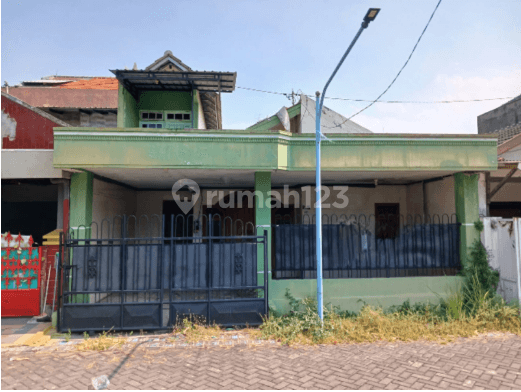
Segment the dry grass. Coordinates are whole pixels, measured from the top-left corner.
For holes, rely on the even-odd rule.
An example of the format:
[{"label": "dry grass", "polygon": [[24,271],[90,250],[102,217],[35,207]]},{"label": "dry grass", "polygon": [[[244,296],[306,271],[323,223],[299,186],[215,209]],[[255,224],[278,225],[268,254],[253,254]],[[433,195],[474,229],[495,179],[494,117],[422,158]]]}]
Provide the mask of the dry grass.
[{"label": "dry grass", "polygon": [[331,313],[322,326],[319,321],[315,323],[305,319],[286,320],[275,317],[267,321],[261,328],[265,338],[276,339],[288,344],[326,344],[376,342],[382,341],[393,342],[400,341],[405,342],[422,340],[449,343],[461,337],[469,337],[488,332],[508,332],[521,335],[521,320],[518,309],[506,307],[494,309],[483,307],[472,317],[462,317],[458,319],[434,320],[429,315],[411,314],[386,314],[381,310],[366,305],[357,317],[344,318]]},{"label": "dry grass", "polygon": [[230,339],[232,335],[241,335],[242,337],[246,337],[251,340],[262,338],[261,330],[250,327],[238,330],[228,331],[216,325],[207,326],[201,322],[197,322],[185,319],[174,328],[174,334],[182,334],[182,335],[187,343],[195,343],[215,340],[218,339]]},{"label": "dry grass", "polygon": [[95,338],[91,338],[86,335],[83,343],[76,345],[76,349],[79,351],[103,351],[108,350],[114,348],[120,347],[126,343],[127,339],[126,337],[116,337],[110,334],[110,331],[106,332],[103,332],[100,336]]}]

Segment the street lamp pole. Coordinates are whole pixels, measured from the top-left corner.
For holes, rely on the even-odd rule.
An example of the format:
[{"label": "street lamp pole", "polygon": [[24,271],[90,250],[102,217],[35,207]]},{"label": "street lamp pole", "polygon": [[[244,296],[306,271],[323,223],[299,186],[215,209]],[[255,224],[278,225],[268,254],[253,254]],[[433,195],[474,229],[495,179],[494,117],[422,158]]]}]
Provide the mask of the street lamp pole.
[{"label": "street lamp pole", "polygon": [[321,132],[321,116],[326,90],[347,56],[355,44],[364,29],[368,27],[369,23],[374,20],[381,9],[375,8],[370,8],[366,14],[360,28],[327,82],[323,90],[322,95],[317,90],[316,95],[316,204],[316,248],[317,270],[317,290],[318,312],[320,318],[323,322],[323,286],[322,263],[322,214],[321,191],[321,141],[323,136]]}]

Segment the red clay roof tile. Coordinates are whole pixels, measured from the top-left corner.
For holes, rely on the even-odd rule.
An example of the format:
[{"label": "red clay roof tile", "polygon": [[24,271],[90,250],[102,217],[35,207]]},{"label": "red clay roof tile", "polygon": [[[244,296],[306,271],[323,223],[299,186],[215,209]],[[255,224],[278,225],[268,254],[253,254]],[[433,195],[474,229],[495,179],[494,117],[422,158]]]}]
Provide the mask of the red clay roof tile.
[{"label": "red clay roof tile", "polygon": [[85,89],[108,90],[118,90],[118,82],[116,78],[94,78],[89,80],[82,80],[70,82],[59,86],[59,88],[66,89]]}]

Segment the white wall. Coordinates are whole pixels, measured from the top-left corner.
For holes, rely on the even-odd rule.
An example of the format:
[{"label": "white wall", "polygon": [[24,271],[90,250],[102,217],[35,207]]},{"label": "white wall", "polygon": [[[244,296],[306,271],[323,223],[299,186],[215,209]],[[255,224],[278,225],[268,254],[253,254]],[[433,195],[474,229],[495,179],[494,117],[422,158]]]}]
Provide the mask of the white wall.
[{"label": "white wall", "polygon": [[[328,133],[372,133],[371,131],[354,122],[324,106],[322,112],[321,120],[322,132],[327,134]],[[315,133],[315,121],[316,105],[314,100],[302,94],[301,97],[301,133]]]},{"label": "white wall", "polygon": [[198,109],[198,114],[197,112],[198,118],[198,129],[206,129],[206,127],[203,109],[203,103],[202,105],[200,94],[198,90],[196,90],[197,96],[197,101],[199,102]]},{"label": "white wall", "polygon": [[51,178],[70,178],[69,174],[53,167],[53,150],[11,149],[3,149],[1,153],[1,179]]}]

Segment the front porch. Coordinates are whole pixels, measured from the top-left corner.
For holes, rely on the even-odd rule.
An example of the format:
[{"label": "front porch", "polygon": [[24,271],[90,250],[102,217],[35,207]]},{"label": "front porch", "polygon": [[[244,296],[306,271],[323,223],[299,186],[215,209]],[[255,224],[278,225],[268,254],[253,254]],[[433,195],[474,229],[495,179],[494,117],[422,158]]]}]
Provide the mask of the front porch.
[{"label": "front porch", "polygon": [[[173,214],[172,184],[183,178],[195,181],[202,191],[190,213],[193,225],[189,237],[201,236],[207,230],[197,217],[210,213],[251,224],[259,235],[268,230],[267,257],[258,256],[259,283],[263,280],[264,264],[268,264],[268,297],[271,310],[287,309],[286,288],[297,298],[316,294],[313,275],[277,275],[282,259],[278,259],[273,230],[274,226],[289,220],[314,215],[314,138],[282,132],[206,131],[186,130],[182,132],[166,130],[110,129],[56,128],[54,167],[80,170],[71,180],[71,227],[76,230],[115,215],[156,215],[165,221]],[[496,142],[493,137],[465,135],[452,136],[386,135],[365,134],[361,135],[331,135],[332,142],[324,142],[322,149],[323,184],[331,191],[323,199],[325,220],[337,216],[339,224],[359,223],[363,215],[371,223],[365,227],[374,237],[373,243],[399,241],[402,228],[420,226],[416,239],[422,247],[419,258],[406,259],[411,272],[400,272],[406,264],[391,264],[390,260],[379,256],[381,265],[366,264],[365,269],[381,269],[380,275],[342,267],[342,273],[332,274],[324,282],[325,303],[339,306],[344,310],[357,310],[361,305],[358,300],[384,306],[398,304],[408,299],[412,302],[435,301],[458,282],[455,272],[466,258],[468,246],[479,235],[472,225],[478,218],[478,172],[491,171],[497,167]],[[219,209],[219,199],[229,208],[235,193],[255,190],[255,204],[249,208]],[[427,256],[431,249],[440,249],[437,261],[444,261],[443,252],[449,252],[451,265],[431,264]],[[259,195],[264,201],[279,197],[272,192],[282,190],[282,200],[259,203]],[[338,197],[343,191],[348,200],[347,205],[341,205]],[[458,225],[450,234],[441,232],[451,225]],[[425,233],[435,239],[429,243],[421,239]],[[389,248],[388,255],[395,255],[401,248]],[[357,242],[362,250],[364,241],[358,232]],[[291,192],[286,206],[283,190]],[[381,214],[387,217],[382,227]],[[335,244],[342,243],[338,233]],[[365,246],[372,247],[370,239]]]}]

